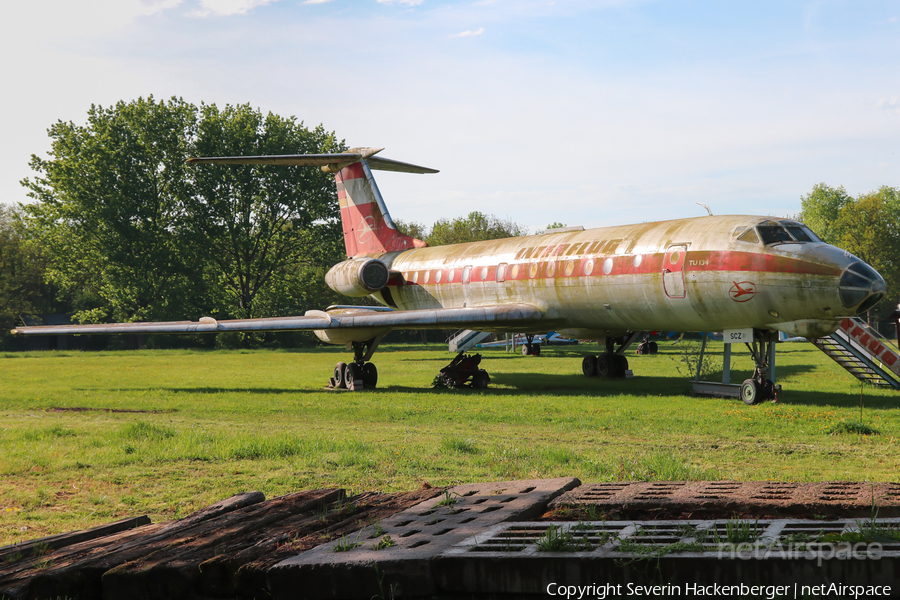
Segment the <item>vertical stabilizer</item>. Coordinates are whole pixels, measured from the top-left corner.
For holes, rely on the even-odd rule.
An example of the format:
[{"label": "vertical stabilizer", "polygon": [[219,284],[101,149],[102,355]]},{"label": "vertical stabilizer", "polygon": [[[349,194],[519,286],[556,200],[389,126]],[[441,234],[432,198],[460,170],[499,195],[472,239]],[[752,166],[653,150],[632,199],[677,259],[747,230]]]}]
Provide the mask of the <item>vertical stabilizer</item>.
[{"label": "vertical stabilizer", "polygon": [[375,182],[366,158],[340,169],[335,176],[340,206],[345,245],[348,258],[365,254],[390,252],[428,246],[425,242],[401,233],[393,222]]},{"label": "vertical stabilizer", "polygon": [[312,166],[317,166],[327,173],[334,173],[338,192],[347,257],[425,247],[426,243],[400,232],[392,220],[372,175],[372,169],[411,173],[437,173],[438,170],[375,156],[381,148],[355,148],[343,153],[294,155],[227,157],[204,157],[188,159],[188,163],[207,164]]}]

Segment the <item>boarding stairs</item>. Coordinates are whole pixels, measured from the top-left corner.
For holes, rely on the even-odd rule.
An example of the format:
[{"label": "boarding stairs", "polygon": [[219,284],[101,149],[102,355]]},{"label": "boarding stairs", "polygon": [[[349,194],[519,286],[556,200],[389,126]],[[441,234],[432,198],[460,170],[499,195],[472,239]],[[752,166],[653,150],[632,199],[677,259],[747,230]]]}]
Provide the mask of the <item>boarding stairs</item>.
[{"label": "boarding stairs", "polygon": [[458,330],[447,339],[449,351],[453,353],[461,353],[467,351],[491,335],[491,333],[487,332],[471,330]]},{"label": "boarding stairs", "polygon": [[900,389],[900,355],[897,348],[860,318],[848,318],[843,320],[837,331],[831,336],[810,340],[815,345],[847,371],[861,381],[876,385]]}]

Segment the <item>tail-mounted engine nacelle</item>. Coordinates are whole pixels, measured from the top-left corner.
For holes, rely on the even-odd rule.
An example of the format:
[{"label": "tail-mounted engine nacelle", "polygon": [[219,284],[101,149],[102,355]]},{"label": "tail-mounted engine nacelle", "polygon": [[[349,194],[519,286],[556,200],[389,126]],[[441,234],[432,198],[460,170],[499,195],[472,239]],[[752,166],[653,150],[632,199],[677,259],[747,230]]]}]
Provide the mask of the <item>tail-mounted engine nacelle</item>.
[{"label": "tail-mounted engine nacelle", "polygon": [[353,297],[363,297],[383,289],[387,285],[389,277],[388,267],[380,260],[372,258],[353,258],[338,264],[331,268],[326,275],[325,280],[328,286],[335,291],[343,295]]}]

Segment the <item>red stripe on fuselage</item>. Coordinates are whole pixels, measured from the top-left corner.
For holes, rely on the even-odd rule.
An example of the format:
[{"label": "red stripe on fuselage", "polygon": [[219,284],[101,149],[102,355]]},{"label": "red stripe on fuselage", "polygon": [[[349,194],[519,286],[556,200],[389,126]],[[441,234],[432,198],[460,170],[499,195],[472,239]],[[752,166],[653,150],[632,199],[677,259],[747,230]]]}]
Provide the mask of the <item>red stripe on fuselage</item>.
[{"label": "red stripe on fuselage", "polygon": [[[607,277],[619,275],[653,274],[662,272],[665,253],[642,255],[639,266],[634,265],[635,255],[585,257],[559,260],[512,262],[506,268],[505,280],[554,279],[565,279],[581,277]],[[785,273],[797,275],[825,275],[838,276],[843,272],[840,268],[804,260],[776,255],[733,251],[688,251],[683,267],[683,271],[721,271],[744,272]],[[425,272],[429,272],[428,285],[460,284],[463,265],[451,268],[437,269],[407,269],[402,272],[406,275],[399,281],[403,285],[423,285]],[[472,267],[469,282],[475,283],[496,281],[497,264],[489,265],[487,279],[480,279],[483,264]],[[604,261],[612,258],[612,267],[609,273],[604,273]],[[585,266],[588,261],[594,261],[590,274],[585,274]],[[566,275],[566,266],[570,262],[574,263],[571,275]],[[419,273],[418,284],[411,281],[414,273]],[[447,280],[450,270],[455,271],[452,282]],[[531,269],[536,263],[538,271],[531,277]],[[435,284],[435,274],[441,272],[440,282]],[[513,277],[514,266],[518,266],[517,276]],[[553,273],[548,275],[548,268],[552,264]]]}]

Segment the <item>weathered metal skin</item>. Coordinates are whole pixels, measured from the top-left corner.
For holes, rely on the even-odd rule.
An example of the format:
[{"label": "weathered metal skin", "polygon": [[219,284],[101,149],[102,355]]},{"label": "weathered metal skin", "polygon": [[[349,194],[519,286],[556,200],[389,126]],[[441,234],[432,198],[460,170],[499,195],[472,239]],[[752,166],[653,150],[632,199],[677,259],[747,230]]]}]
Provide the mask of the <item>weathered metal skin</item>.
[{"label": "weathered metal skin", "polygon": [[331,288],[352,297],[371,296],[397,311],[381,312],[363,309],[310,312],[301,317],[188,322],[22,327],[13,331],[23,335],[112,333],[210,333],[226,331],[315,330],[321,339],[333,343],[363,342],[377,338],[392,328],[471,328],[484,331],[537,333],[555,329],[575,337],[600,340],[638,331],[710,331],[748,328],[784,331],[792,335],[818,337],[832,333],[843,319],[874,305],[887,290],[883,279],[871,267],[841,249],[822,243],[798,223],[755,216],[714,216],[554,233],[432,248],[398,230],[375,183],[371,169],[434,174],[432,169],[376,157],[379,148],[358,148],[345,153],[264,157],[217,157],[191,160],[202,163],[320,166],[335,175],[348,260],[335,266],[326,277]]},{"label": "weathered metal skin", "polygon": [[400,272],[375,299],[402,310],[524,303],[535,305],[546,317],[538,327],[521,324],[513,330],[538,332],[550,326],[582,337],[601,338],[638,330],[707,331],[748,327],[783,330],[794,335],[825,335],[838,326],[840,319],[856,313],[842,305],[838,294],[840,277],[848,265],[860,260],[840,249],[820,242],[765,244],[737,239],[744,231],[770,219],[756,216],[709,216],[696,218],[567,232],[386,253],[378,257],[393,271]]},{"label": "weathered metal skin", "polygon": [[353,258],[336,265],[327,272],[325,278],[326,284],[333,290],[341,294],[352,297],[364,297],[380,290],[387,284],[390,275],[387,266],[376,258]]}]

